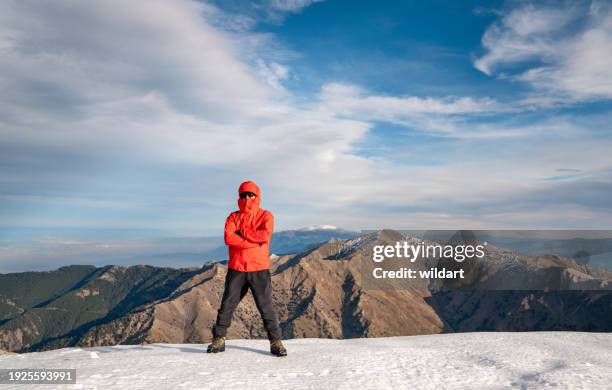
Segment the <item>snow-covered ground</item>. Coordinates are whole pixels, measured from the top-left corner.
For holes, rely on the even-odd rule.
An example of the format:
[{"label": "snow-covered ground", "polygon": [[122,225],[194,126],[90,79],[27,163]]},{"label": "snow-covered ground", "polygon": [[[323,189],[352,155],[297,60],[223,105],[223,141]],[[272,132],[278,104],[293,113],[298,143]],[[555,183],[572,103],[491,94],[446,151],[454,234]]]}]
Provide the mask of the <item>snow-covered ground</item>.
[{"label": "snow-covered ground", "polygon": [[[471,333],[347,340],[313,339],[285,340],[289,355],[284,358],[271,357],[267,340],[228,340],[225,353],[206,354],[204,346],[195,344],[159,344],[87,348],[70,348],[38,353],[0,356],[0,368],[77,368],[77,384],[56,388],[115,389],[182,389],[303,388],[358,389],[363,388],[450,389],[555,388],[580,389],[612,389],[612,333],[532,332],[528,333]],[[23,389],[37,386],[0,385],[0,389]],[[45,390],[53,385],[37,385]]]}]

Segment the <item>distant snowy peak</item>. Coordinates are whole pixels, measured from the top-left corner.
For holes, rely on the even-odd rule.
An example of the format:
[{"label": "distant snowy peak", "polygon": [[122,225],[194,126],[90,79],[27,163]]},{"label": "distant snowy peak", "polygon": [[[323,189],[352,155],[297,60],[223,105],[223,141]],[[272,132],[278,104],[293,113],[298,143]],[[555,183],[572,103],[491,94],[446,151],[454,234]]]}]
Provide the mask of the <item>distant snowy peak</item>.
[{"label": "distant snowy peak", "polygon": [[360,233],[342,229],[331,225],[322,225],[317,227],[301,228],[303,229],[281,231],[274,234],[271,244],[271,252],[278,254],[300,253],[311,249],[317,247],[333,238],[343,240],[353,238],[360,235]]},{"label": "distant snowy peak", "polygon": [[307,231],[328,230],[342,230],[344,229],[340,229],[333,225],[323,224],[324,225],[319,225],[301,228],[296,230],[301,231]]}]

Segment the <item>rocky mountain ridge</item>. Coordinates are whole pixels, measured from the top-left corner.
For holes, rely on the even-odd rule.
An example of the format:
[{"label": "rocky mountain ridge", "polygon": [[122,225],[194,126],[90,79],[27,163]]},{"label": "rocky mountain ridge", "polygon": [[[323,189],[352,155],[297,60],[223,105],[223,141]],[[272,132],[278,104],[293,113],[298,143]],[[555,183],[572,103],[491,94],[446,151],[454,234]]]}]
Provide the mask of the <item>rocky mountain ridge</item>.
[{"label": "rocky mountain ridge", "polygon": [[[275,306],[278,311],[284,338],[318,337],[327,338],[378,337],[469,331],[575,330],[592,331],[612,331],[612,294],[606,284],[612,282],[612,273],[593,269],[556,256],[527,256],[491,246],[487,248],[487,261],[470,265],[467,279],[459,282],[426,280],[416,284],[400,281],[391,288],[371,288],[366,279],[372,266],[371,253],[373,245],[387,245],[408,238],[395,231],[385,230],[345,240],[334,239],[300,254],[271,257],[271,267]],[[0,275],[0,349],[19,352],[45,350],[71,346],[93,346],[160,342],[171,343],[203,343],[209,340],[223,288],[226,267],[223,263],[209,262],[202,267],[177,269],[145,266],[66,267],[50,272]],[[249,293],[236,310],[228,338],[265,338],[265,333],[252,297]],[[454,266],[445,259],[437,259],[435,265]],[[544,282],[556,288],[549,290],[540,288]],[[422,262],[420,266],[427,267],[433,264]]]}]

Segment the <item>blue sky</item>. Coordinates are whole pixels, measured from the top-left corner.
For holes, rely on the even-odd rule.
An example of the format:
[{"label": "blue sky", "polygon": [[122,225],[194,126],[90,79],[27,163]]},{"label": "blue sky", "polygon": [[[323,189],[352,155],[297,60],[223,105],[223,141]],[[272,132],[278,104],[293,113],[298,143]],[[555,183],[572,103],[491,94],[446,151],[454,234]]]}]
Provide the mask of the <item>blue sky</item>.
[{"label": "blue sky", "polygon": [[95,257],[99,248],[122,247],[122,240],[168,236],[219,236],[226,214],[235,208],[236,186],[249,178],[262,185],[262,205],[276,213],[277,230],[327,224],[358,230],[388,227],[402,229],[609,229],[612,224],[612,126],[612,7],[608,1],[529,2],[515,1],[476,2],[338,1],[283,0],[208,2],[181,0],[171,2],[135,1],[46,2],[10,1],[0,3],[0,83],[4,92],[0,102],[0,263],[46,258],[46,254],[85,253]]},{"label": "blue sky", "polygon": [[480,39],[486,26],[494,20],[496,16],[486,13],[474,15],[479,6],[478,2],[402,2],[392,1],[362,2],[358,5],[349,1],[333,1],[319,3],[291,16],[282,25],[266,24],[260,29],[278,36],[291,47],[299,51],[299,57],[289,63],[299,74],[299,81],[289,80],[292,87],[303,91],[316,93],[324,82],[341,82],[358,84],[375,92],[396,95],[446,96],[450,92],[463,95],[484,96],[493,93],[498,95],[516,91],[517,85],[500,92],[500,84],[494,82],[472,66],[470,56],[481,52]]}]

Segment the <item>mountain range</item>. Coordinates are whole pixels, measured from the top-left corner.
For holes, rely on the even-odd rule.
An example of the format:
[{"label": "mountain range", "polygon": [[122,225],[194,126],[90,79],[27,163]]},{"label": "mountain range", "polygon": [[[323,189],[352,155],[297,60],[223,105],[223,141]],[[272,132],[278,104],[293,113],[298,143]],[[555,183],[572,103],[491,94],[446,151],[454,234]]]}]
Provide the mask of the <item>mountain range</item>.
[{"label": "mountain range", "polygon": [[[486,261],[476,262],[467,269],[467,277],[462,280],[429,280],[403,285],[401,281],[392,288],[371,288],[367,275],[372,266],[371,253],[374,245],[391,245],[400,240],[421,240],[389,229],[346,238],[332,238],[321,244],[310,245],[298,254],[272,255],[271,266],[275,306],[278,311],[284,338],[347,338],[414,335],[473,331],[525,331],[562,330],[612,332],[612,272],[595,269],[567,258],[552,255],[532,256],[488,244]],[[72,265],[51,271],[0,274],[0,349],[17,352],[39,351],[72,346],[97,346],[161,342],[166,343],[203,343],[209,341],[227,270],[224,262],[209,261],[200,267],[182,268],[158,267],[146,265],[126,266],[112,265],[101,267]],[[265,333],[253,299],[249,293],[235,311],[228,338],[265,338]],[[286,248],[305,244],[298,233],[293,233]],[[434,263],[421,266],[451,266],[446,259],[439,259]]]}]

